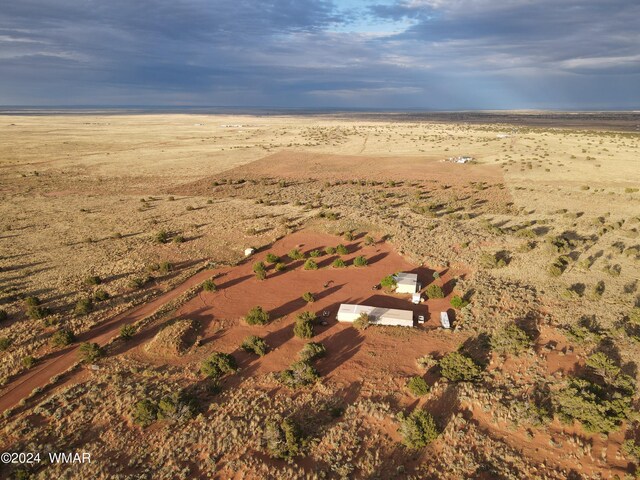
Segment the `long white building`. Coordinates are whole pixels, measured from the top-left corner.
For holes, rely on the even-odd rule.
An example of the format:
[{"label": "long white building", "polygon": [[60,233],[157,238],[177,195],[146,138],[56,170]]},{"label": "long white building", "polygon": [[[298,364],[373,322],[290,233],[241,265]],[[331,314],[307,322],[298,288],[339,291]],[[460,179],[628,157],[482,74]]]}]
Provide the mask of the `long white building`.
[{"label": "long white building", "polygon": [[338,311],[337,318],[338,321],[351,323],[358,319],[362,313],[366,313],[369,317],[370,323],[380,325],[414,327],[413,313],[412,311],[353,304],[341,304]]}]

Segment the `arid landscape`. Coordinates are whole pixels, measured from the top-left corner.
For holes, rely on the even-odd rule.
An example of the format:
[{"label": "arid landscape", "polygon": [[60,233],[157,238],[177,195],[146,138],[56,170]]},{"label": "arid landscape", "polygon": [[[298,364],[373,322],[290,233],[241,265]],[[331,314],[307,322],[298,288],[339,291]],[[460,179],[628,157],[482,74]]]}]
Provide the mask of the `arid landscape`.
[{"label": "arid landscape", "polygon": [[[640,341],[640,120],[639,114],[499,114],[466,115],[120,114],[116,113],[54,114],[8,114],[0,115],[0,439],[3,452],[41,452],[43,461],[0,463],[0,477],[15,479],[514,479],[640,479],[640,399],[638,388]],[[340,304],[411,310],[415,328],[376,325],[375,321],[337,322]],[[393,291],[389,276],[399,272],[417,273],[423,302]],[[91,463],[56,463],[43,456],[49,452],[90,452]],[[451,319],[451,329],[441,328],[442,311]]]}]

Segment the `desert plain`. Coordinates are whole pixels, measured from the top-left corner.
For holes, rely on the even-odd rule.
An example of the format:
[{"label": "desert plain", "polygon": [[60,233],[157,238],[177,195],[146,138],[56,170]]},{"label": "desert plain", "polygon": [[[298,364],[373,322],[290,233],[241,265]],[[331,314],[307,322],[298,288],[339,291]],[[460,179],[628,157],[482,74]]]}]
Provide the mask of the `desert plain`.
[{"label": "desert plain", "polygon": [[[618,114],[614,120],[549,115],[468,117],[380,115],[302,115],[96,114],[0,115],[0,443],[7,452],[91,452],[91,463],[0,464],[1,478],[214,479],[497,479],[562,479],[639,478],[640,428],[637,361],[640,349],[640,120],[636,114]],[[341,302],[412,310],[426,320],[413,328],[344,324],[334,318]],[[418,306],[379,285],[386,276],[400,271],[417,273],[426,300]],[[255,323],[246,316],[257,306],[269,317]],[[444,310],[452,317],[452,329],[442,329],[438,318]],[[413,412],[425,412],[432,423],[422,424]]]}]

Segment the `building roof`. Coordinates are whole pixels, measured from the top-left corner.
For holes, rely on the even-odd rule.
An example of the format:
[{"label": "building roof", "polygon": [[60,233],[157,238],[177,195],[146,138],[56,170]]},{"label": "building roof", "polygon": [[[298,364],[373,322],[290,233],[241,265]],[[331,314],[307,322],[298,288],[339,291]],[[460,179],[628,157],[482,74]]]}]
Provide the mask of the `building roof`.
[{"label": "building roof", "polygon": [[413,273],[405,273],[402,272],[394,274],[394,278],[398,285],[416,285],[418,278],[417,274]]},{"label": "building roof", "polygon": [[338,315],[341,313],[346,314],[354,314],[358,315],[365,313],[371,317],[374,322],[381,317],[388,319],[407,321],[413,321],[413,312],[409,310],[391,309],[392,308],[374,307],[365,305],[349,304],[341,304],[339,308]]}]

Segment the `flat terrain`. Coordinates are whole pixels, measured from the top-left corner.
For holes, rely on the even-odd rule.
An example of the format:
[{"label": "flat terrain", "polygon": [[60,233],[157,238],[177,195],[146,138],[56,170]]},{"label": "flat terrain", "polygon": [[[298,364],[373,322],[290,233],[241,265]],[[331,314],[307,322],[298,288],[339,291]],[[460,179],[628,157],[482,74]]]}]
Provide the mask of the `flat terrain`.
[{"label": "flat terrain", "polygon": [[[4,476],[28,473],[38,478],[615,478],[634,478],[640,457],[640,429],[637,424],[637,363],[640,334],[640,135],[633,130],[634,116],[598,115],[399,116],[101,115],[0,116],[0,308],[7,316],[0,323],[0,406],[4,412],[0,441],[4,451],[90,451],[101,459],[85,465],[2,466]],[[372,326],[363,331],[334,321],[339,303],[360,303],[409,309],[428,318],[426,325],[413,329]],[[424,288],[441,285],[445,296],[413,306],[405,296],[372,289],[385,275],[398,271],[417,272]],[[422,409],[433,415],[440,436],[424,448],[410,449],[400,429],[405,414]],[[310,362],[320,378],[297,389],[281,380],[307,342],[323,343],[326,355]],[[274,457],[268,440],[270,424],[287,418],[299,426],[299,452],[288,461]],[[482,372],[461,382],[447,377],[442,359],[458,350]],[[214,380],[199,371],[203,361],[216,352],[231,354],[239,369]],[[294,336],[296,317],[306,310],[318,315],[309,340]],[[248,335],[261,336],[270,347],[262,358],[240,347]],[[93,362],[79,363],[81,342],[97,342],[105,354]],[[257,304],[271,314],[267,325],[248,325],[243,317]],[[318,270],[304,270],[304,261],[286,257],[296,247],[306,256],[318,249]],[[142,425],[140,408],[175,406]],[[414,375],[426,380],[428,393],[416,396],[406,386]],[[448,332],[438,327],[439,312],[449,311],[455,328]],[[76,337],[69,346],[51,341],[64,330]],[[266,279],[258,280],[253,271],[255,262],[266,262]],[[280,257],[282,272],[265,259],[268,252]],[[475,158],[468,165],[446,161],[459,155]],[[348,254],[323,253],[341,243],[348,247]],[[202,282],[212,278],[218,289],[205,292]],[[121,327],[132,326],[132,338],[120,338]],[[354,267],[355,256],[367,257],[367,267]],[[451,302],[455,295],[470,303],[466,308]],[[301,299],[306,291],[315,295],[313,304]],[[258,251],[245,259],[247,247]],[[332,267],[341,258],[346,268]]]}]

